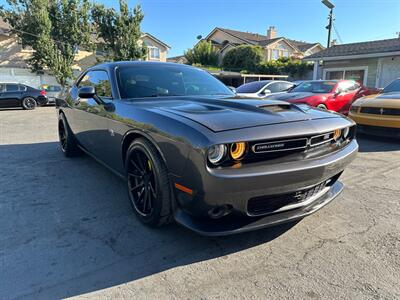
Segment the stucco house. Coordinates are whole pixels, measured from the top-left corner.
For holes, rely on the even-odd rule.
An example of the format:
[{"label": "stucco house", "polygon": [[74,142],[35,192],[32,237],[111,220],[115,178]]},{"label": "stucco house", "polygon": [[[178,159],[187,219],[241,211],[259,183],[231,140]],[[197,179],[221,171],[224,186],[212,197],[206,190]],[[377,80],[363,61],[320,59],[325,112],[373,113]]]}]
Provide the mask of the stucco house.
[{"label": "stucco house", "polygon": [[367,86],[380,88],[385,86],[395,79],[400,77],[400,37],[397,38],[371,41],[336,45],[319,52],[310,55],[304,58],[305,61],[310,61],[314,62],[314,66],[313,79],[354,79]]},{"label": "stucco house", "polygon": [[263,48],[264,58],[266,61],[275,60],[281,57],[304,58],[302,57],[316,53],[324,49],[324,47],[318,42],[310,42],[299,41],[278,36],[276,27],[272,26],[268,28],[266,35],[216,27],[203,39],[211,42],[219,51],[220,55],[220,60],[222,60],[223,56],[231,49],[239,45],[256,45]]},{"label": "stucco house", "polygon": [[[26,62],[31,56],[33,50],[24,48],[20,44],[17,37],[13,34],[9,25],[0,18],[0,82],[17,82],[26,84],[34,87],[38,87],[43,84],[49,84],[47,85],[57,84],[55,78],[46,72],[40,75],[31,72]],[[143,33],[141,37],[141,42],[147,46],[148,52],[146,60],[151,61],[160,61],[165,62],[167,59],[167,54],[170,46],[148,33]],[[82,50],[78,50],[75,56],[75,60],[72,68],[77,75],[83,70],[97,63],[96,59],[103,55],[101,48],[101,42],[94,38],[93,42],[96,43],[96,52],[91,52]]]}]

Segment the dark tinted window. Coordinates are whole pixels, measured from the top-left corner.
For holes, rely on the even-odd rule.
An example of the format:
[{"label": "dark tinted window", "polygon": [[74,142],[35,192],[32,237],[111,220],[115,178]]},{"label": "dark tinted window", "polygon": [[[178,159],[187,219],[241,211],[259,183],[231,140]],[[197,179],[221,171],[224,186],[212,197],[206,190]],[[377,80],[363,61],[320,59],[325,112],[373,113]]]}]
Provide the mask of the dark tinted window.
[{"label": "dark tinted window", "polygon": [[271,91],[271,93],[276,93],[282,91],[281,89],[281,85],[278,81],[277,83],[272,83],[267,86],[267,89]]},{"label": "dark tinted window", "polygon": [[91,86],[95,87],[96,93],[99,97],[108,98],[112,98],[111,87],[110,81],[109,80],[108,73],[105,71],[100,70],[96,70],[94,71],[90,71],[86,74],[84,76],[81,80],[78,85],[79,87],[86,86]]},{"label": "dark tinted window", "polygon": [[396,79],[398,80],[395,80],[387,86],[385,87],[383,91],[384,93],[395,92],[400,92],[400,79]]},{"label": "dark tinted window", "polygon": [[19,88],[17,84],[6,84],[6,91],[11,92],[20,90],[19,89]]},{"label": "dark tinted window", "polygon": [[252,81],[254,82],[247,83],[240,86],[236,89],[236,92],[239,93],[255,93],[261,90],[268,82],[262,81]]},{"label": "dark tinted window", "polygon": [[27,86],[23,85],[19,85],[19,91],[26,91],[27,90]]},{"label": "dark tinted window", "polygon": [[224,84],[205,71],[198,69],[189,67],[166,65],[151,65],[121,66],[118,70],[118,81],[121,98],[138,98],[147,97],[170,96],[215,95],[235,95]]},{"label": "dark tinted window", "polygon": [[302,92],[321,93],[328,93],[332,92],[334,87],[335,87],[336,83],[335,81],[307,81],[298,85],[298,86],[291,90],[291,92]]}]

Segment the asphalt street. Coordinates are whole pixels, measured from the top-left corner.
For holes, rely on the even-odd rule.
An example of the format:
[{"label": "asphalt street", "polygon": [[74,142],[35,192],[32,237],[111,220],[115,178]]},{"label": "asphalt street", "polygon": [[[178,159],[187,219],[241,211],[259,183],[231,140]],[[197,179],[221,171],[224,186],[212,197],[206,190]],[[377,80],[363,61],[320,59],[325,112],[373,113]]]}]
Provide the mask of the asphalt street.
[{"label": "asphalt street", "polygon": [[400,299],[400,141],[363,137],[359,138],[360,152],[357,158],[347,169],[342,178],[346,189],[335,201],[315,214],[297,223],[238,235],[219,238],[202,237],[175,224],[156,230],[145,227],[133,216],[123,181],[88,156],[69,159],[62,155],[57,142],[57,119],[54,107],[44,107],[29,112],[17,109],[0,111],[0,299],[50,299],[72,297],[100,299],[104,298],[171,299],[289,299]]}]

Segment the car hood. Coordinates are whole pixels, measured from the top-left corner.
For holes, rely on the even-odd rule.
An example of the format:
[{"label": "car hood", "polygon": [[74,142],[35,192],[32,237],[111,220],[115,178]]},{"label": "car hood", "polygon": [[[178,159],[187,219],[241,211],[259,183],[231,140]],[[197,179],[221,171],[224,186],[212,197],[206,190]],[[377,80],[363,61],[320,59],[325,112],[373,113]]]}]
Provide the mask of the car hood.
[{"label": "car hood", "polygon": [[225,98],[226,99],[181,97],[178,99],[172,100],[156,101],[152,102],[151,110],[160,113],[179,116],[196,122],[206,127],[215,132],[282,123],[303,121],[312,119],[331,118],[339,117],[334,114],[313,109],[307,106],[295,105],[280,101],[267,101],[251,99]]},{"label": "car hood", "polygon": [[359,106],[370,107],[383,107],[400,108],[400,93],[398,92],[392,92],[394,93],[389,93],[377,94],[366,96],[355,101],[353,105]]}]

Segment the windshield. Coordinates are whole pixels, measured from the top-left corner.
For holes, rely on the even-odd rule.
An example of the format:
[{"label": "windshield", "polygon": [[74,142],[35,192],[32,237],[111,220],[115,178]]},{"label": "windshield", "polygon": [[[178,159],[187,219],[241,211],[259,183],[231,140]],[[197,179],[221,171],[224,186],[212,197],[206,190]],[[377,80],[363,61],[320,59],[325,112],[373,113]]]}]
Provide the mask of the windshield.
[{"label": "windshield", "polygon": [[262,81],[255,81],[253,82],[247,83],[240,86],[236,89],[236,92],[239,93],[255,93],[257,92],[264,87],[267,83]]},{"label": "windshield", "polygon": [[398,92],[400,92],[400,79],[396,79],[398,80],[395,80],[389,84],[389,85],[384,88],[383,93]]},{"label": "windshield", "polygon": [[320,93],[329,93],[333,91],[333,89],[337,83],[338,82],[332,81],[307,81],[301,83],[290,91],[291,93],[296,92],[301,92]]},{"label": "windshield", "polygon": [[118,81],[121,98],[138,98],[157,97],[180,96],[188,96],[219,95],[234,96],[234,93],[221,82],[205,71],[196,68],[180,66],[174,66],[161,64],[157,65],[147,65],[125,66],[121,66],[118,70]]}]

